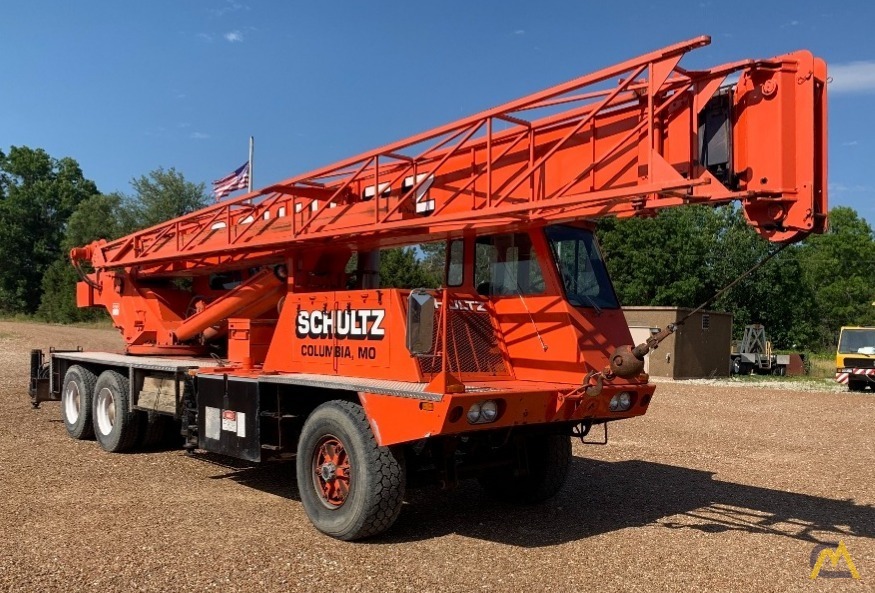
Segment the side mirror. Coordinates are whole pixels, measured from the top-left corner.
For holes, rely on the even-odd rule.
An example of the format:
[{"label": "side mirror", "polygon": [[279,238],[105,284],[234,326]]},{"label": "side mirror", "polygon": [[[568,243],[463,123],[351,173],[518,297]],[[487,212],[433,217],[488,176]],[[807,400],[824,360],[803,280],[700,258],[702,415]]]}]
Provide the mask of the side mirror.
[{"label": "side mirror", "polygon": [[436,304],[435,298],[424,290],[418,289],[412,291],[408,298],[406,337],[406,347],[412,356],[431,353],[434,335],[434,320]]}]

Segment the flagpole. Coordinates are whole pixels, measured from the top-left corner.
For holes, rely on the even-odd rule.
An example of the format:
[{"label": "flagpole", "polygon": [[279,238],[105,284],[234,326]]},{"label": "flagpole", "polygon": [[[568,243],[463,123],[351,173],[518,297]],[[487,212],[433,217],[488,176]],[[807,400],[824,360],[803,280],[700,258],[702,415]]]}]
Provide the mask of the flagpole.
[{"label": "flagpole", "polygon": [[254,136],[250,136],[249,141],[249,159],[248,161],[249,165],[248,188],[248,193],[251,193],[253,190],[253,166],[254,144]]}]

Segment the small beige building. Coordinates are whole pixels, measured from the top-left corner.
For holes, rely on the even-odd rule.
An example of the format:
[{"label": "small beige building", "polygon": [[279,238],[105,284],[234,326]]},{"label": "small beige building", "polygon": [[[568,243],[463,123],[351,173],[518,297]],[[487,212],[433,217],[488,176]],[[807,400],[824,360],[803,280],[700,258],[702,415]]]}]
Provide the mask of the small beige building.
[{"label": "small beige building", "polygon": [[[688,319],[675,333],[664,340],[657,350],[651,352],[645,359],[645,369],[651,376],[675,378],[703,378],[729,375],[730,359],[730,347],[732,335],[732,314],[710,311],[700,311]],[[676,323],[693,310],[688,308],[657,306],[622,307],[635,344],[645,341],[650,334],[662,329],[670,323]]]}]

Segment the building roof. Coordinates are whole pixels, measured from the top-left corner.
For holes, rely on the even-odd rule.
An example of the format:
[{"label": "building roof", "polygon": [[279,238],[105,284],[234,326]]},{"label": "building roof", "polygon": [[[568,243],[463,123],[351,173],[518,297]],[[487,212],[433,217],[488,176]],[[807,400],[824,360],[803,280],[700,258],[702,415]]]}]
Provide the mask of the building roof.
[{"label": "building roof", "polygon": [[[655,311],[671,311],[688,313],[693,311],[694,308],[673,306],[623,306],[621,310],[634,312]],[[731,317],[732,313],[723,312],[719,312],[711,310],[702,310],[698,312],[711,315],[722,316],[727,316]]]}]

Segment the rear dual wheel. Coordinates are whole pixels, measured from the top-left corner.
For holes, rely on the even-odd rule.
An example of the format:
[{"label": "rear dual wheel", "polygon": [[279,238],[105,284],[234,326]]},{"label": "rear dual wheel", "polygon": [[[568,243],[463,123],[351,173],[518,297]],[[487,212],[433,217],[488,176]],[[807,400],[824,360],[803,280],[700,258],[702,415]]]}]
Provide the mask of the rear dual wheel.
[{"label": "rear dual wheel", "polygon": [[78,365],[72,365],[66,372],[63,385],[61,402],[62,408],[62,417],[66,430],[71,437],[78,440],[86,440],[94,437],[92,418],[92,399],[97,378],[90,370]]},{"label": "rear dual wheel", "polygon": [[181,440],[179,424],[172,416],[155,413],[148,413],[132,409],[128,379],[116,371],[105,371],[98,378],[94,373],[79,365],[72,365],[66,372],[62,389],[62,418],[68,433],[73,439],[82,440],[96,438],[105,450],[112,452],[128,451],[137,446],[148,448],[179,445]]},{"label": "rear dual wheel", "polygon": [[132,409],[128,379],[116,371],[104,371],[98,378],[94,388],[92,417],[94,421],[94,431],[96,439],[103,449],[109,452],[121,452],[130,450],[137,442],[144,427],[144,414]]}]

